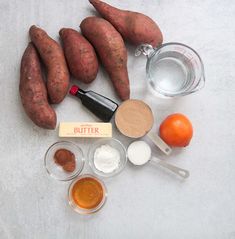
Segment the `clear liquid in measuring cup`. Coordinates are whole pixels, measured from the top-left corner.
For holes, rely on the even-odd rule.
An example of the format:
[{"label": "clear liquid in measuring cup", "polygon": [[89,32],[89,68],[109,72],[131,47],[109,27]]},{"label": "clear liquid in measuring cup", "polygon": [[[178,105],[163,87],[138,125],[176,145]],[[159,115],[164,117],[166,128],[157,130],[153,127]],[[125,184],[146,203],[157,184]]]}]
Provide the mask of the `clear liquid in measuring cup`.
[{"label": "clear liquid in measuring cup", "polygon": [[153,89],[157,92],[159,92],[164,95],[184,94],[192,85],[195,77],[195,73],[194,68],[190,60],[186,56],[181,53],[173,51],[167,52],[160,52],[154,55],[151,60],[148,67],[148,76],[149,82]]}]

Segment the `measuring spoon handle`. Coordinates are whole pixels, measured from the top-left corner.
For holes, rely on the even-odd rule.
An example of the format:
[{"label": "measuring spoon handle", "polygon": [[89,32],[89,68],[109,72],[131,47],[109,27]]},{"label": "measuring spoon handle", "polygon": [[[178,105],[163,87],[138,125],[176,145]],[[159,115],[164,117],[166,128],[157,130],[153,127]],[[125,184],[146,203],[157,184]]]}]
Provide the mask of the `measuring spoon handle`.
[{"label": "measuring spoon handle", "polygon": [[171,164],[167,163],[164,161],[155,157],[152,157],[151,160],[152,161],[167,169],[184,178],[188,178],[190,174],[189,171],[175,166]]},{"label": "measuring spoon handle", "polygon": [[172,149],[155,133],[151,132],[150,131],[147,135],[150,140],[163,152],[167,155],[169,155],[171,153]]}]

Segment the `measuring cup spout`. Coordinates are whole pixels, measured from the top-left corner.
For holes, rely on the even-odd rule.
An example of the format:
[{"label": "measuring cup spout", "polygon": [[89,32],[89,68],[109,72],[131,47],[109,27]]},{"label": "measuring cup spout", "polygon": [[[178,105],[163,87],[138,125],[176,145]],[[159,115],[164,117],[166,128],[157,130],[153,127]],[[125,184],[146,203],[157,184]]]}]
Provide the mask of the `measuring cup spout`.
[{"label": "measuring cup spout", "polygon": [[149,57],[153,54],[155,50],[152,46],[153,45],[147,44],[143,44],[139,45],[136,49],[135,54],[135,56],[140,56],[142,54],[148,57]]}]

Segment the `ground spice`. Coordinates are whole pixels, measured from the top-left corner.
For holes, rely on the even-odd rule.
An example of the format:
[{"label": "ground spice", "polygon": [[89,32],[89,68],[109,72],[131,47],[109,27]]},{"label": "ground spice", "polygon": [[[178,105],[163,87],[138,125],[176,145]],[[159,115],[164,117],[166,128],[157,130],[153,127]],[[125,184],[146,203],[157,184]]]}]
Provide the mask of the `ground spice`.
[{"label": "ground spice", "polygon": [[54,155],[54,159],[55,163],[59,165],[67,172],[73,172],[75,170],[76,166],[76,162],[74,153],[66,149],[60,149],[56,151]]},{"label": "ground spice", "polygon": [[82,178],[76,182],[73,186],[72,191],[72,197],[74,202],[80,207],[86,209],[92,209],[97,207],[101,202],[104,196],[104,192],[101,183],[95,179],[90,177],[84,177],[86,178]]}]

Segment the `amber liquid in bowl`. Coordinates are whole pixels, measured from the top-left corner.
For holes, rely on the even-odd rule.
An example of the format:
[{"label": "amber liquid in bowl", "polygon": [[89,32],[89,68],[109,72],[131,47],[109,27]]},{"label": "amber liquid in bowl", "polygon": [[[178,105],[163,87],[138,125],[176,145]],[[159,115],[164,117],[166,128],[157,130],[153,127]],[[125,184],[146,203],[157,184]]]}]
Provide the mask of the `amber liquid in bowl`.
[{"label": "amber liquid in bowl", "polygon": [[93,209],[99,206],[99,205],[102,201],[104,197],[104,191],[102,186],[101,183],[97,180],[91,177],[85,177],[80,179],[76,182],[75,183],[72,188],[71,195],[74,202],[78,207],[85,209]]}]

